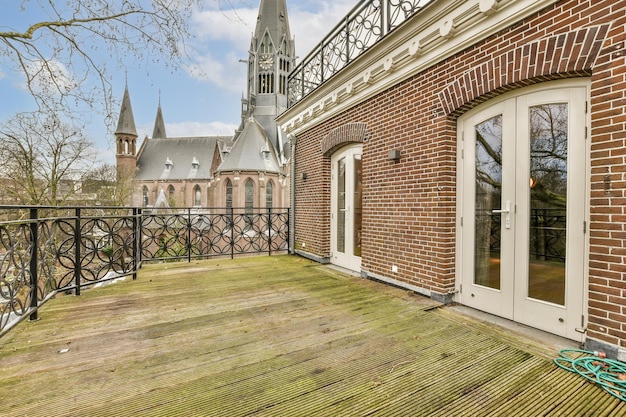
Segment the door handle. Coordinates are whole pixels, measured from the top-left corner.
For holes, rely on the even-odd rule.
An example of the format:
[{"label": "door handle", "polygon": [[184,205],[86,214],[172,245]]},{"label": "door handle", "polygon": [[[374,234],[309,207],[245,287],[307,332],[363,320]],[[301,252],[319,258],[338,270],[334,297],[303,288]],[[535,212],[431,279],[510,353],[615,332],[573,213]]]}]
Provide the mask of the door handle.
[{"label": "door handle", "polygon": [[505,207],[500,209],[496,209],[492,210],[493,215],[494,214],[505,214],[505,227],[506,229],[510,229],[511,225],[510,218],[510,213],[511,203],[508,199],[505,203]]}]

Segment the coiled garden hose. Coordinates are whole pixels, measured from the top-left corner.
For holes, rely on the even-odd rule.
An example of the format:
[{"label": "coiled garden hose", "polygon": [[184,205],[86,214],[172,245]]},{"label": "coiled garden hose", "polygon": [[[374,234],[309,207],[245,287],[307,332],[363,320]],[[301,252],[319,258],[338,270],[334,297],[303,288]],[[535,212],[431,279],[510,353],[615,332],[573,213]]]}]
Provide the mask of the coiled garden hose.
[{"label": "coiled garden hose", "polygon": [[568,371],[579,374],[603,388],[607,392],[623,401],[626,401],[626,363],[606,358],[606,354],[599,352],[594,352],[576,349],[564,349],[559,352],[560,357],[553,359],[556,365]]}]

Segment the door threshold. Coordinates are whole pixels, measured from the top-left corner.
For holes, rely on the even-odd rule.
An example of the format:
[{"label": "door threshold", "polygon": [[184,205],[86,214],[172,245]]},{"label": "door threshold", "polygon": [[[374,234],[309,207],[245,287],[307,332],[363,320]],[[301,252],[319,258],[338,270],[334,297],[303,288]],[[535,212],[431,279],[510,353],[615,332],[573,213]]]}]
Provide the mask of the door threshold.
[{"label": "door threshold", "polygon": [[518,336],[534,342],[539,345],[555,351],[555,353],[563,349],[581,349],[582,343],[569,339],[538,329],[507,319],[488,313],[469,307],[457,304],[445,307],[462,315],[479,321],[486,325],[499,327],[501,330],[511,332]]}]

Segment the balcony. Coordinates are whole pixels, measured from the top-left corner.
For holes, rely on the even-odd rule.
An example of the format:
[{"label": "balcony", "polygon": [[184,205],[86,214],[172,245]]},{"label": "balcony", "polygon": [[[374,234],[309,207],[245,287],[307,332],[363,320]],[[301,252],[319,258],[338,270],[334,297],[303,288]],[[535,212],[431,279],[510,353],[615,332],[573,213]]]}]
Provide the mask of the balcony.
[{"label": "balcony", "polygon": [[377,43],[427,6],[434,0],[362,0],[348,14],[302,61],[290,74],[288,80],[288,107],[293,106],[346,67]]},{"label": "balcony", "polygon": [[2,414],[9,416],[153,416],[313,416],[391,415],[432,416],[473,415],[590,415],[601,410],[604,415],[625,415],[626,404],[580,376],[556,367],[552,360],[557,354],[555,341],[547,337],[528,336],[465,316],[455,307],[442,307],[428,298],[349,275],[296,256],[280,255],[154,263],[144,265],[133,278],[84,291],[80,297],[57,294],[41,311],[40,320],[24,322],[0,339]]}]

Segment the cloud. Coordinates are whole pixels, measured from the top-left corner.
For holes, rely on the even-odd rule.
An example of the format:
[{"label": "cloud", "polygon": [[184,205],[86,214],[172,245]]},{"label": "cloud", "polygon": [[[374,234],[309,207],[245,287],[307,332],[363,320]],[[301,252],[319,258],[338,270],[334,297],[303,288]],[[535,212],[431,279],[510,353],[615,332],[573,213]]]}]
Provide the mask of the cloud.
[{"label": "cloud", "polygon": [[30,86],[33,91],[38,94],[43,94],[51,96],[55,96],[59,94],[67,94],[74,90],[78,85],[64,64],[54,60],[37,60],[26,63],[26,67],[29,77],[32,81]]},{"label": "cloud", "polygon": [[[207,82],[229,91],[240,91],[246,82],[246,66],[238,60],[247,59],[251,36],[255,29],[258,7],[247,2],[243,5],[231,2],[220,6],[220,2],[210,1],[204,10],[195,12],[190,23],[192,32],[197,36],[188,46],[194,62],[184,68],[194,79]],[[354,5],[354,0],[318,1],[299,0],[288,4],[289,19],[292,35],[295,39],[297,55],[304,58],[351,9]]]},{"label": "cloud", "polygon": [[[171,123],[165,123],[166,136],[170,138],[179,137],[217,136],[232,136],[238,126],[237,125],[216,121],[212,122],[186,121],[185,122]],[[153,132],[153,125],[142,125],[137,127],[139,139],[143,139],[146,135],[151,136]]]}]

